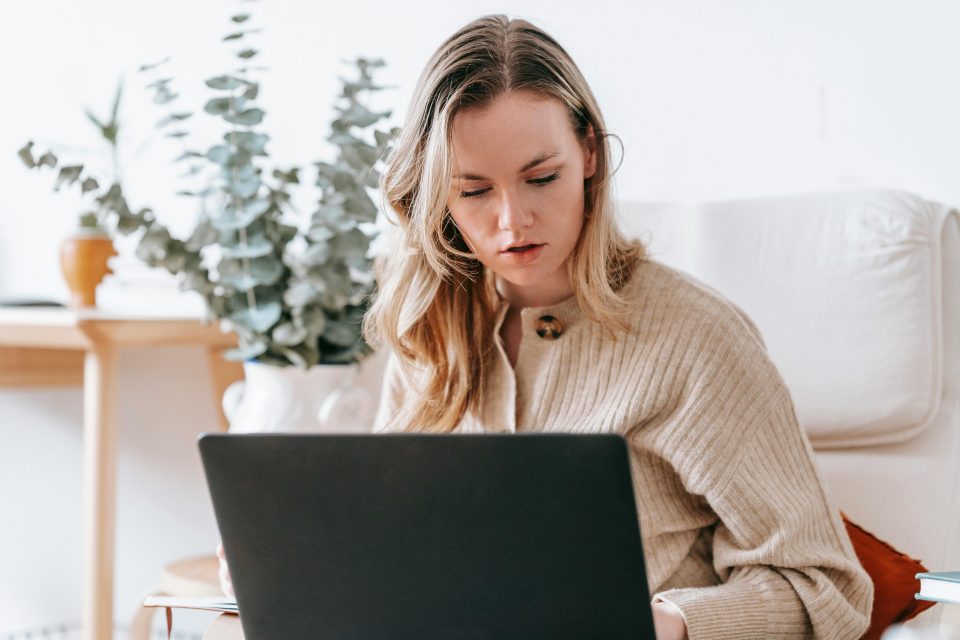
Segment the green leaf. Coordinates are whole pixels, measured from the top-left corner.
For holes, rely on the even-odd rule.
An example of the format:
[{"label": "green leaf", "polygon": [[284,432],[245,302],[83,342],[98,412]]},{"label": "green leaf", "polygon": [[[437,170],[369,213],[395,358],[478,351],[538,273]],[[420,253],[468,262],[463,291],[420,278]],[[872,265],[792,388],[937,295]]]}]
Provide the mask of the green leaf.
[{"label": "green leaf", "polygon": [[225,42],[228,41],[237,40],[243,37],[245,32],[241,31],[242,32],[236,32],[229,34],[221,40]]},{"label": "green leaf", "polygon": [[55,168],[57,163],[57,158],[53,153],[48,151],[43,154],[37,161],[37,166],[47,166],[51,168]]},{"label": "green leaf", "polygon": [[180,291],[195,291],[204,295],[213,291],[215,287],[209,280],[203,270],[197,271],[189,271],[183,272],[179,284]]},{"label": "green leaf", "polygon": [[188,250],[193,251],[198,251],[205,246],[216,242],[219,234],[217,230],[212,224],[209,218],[203,218],[193,230],[185,245]]},{"label": "green leaf", "polygon": [[156,80],[145,86],[145,88],[161,90],[165,90],[167,88],[167,84],[171,82],[174,78],[162,78]]},{"label": "green leaf", "polygon": [[280,345],[287,346],[294,346],[299,344],[307,337],[307,333],[306,329],[297,326],[291,322],[286,322],[276,326],[272,331],[271,336],[274,342]]},{"label": "green leaf", "polygon": [[273,172],[273,177],[279,180],[285,184],[299,184],[299,178],[298,174],[299,168],[295,167],[286,172],[276,169]]},{"label": "green leaf", "polygon": [[357,228],[354,228],[336,237],[331,243],[332,254],[338,257],[345,258],[357,255],[363,256],[367,253],[369,246],[369,240],[365,234]]},{"label": "green leaf", "polygon": [[244,326],[259,333],[264,333],[270,329],[280,318],[282,313],[282,306],[277,302],[270,302],[263,305],[259,305],[253,309],[244,309],[233,313],[228,317],[231,321]]},{"label": "green leaf", "polygon": [[[333,238],[336,234],[334,231],[327,227],[322,225],[313,226],[308,232],[308,239],[314,242],[323,242]],[[342,209],[338,210],[342,212]]]},{"label": "green leaf", "polygon": [[55,183],[54,190],[57,192],[64,183],[71,184],[78,179],[83,169],[83,165],[69,165],[61,167]]},{"label": "green leaf", "polygon": [[262,122],[265,112],[258,108],[254,108],[245,110],[241,112],[232,114],[228,113],[223,116],[225,121],[235,124],[249,126],[254,126]]},{"label": "green leaf", "polygon": [[297,350],[289,348],[281,348],[280,350],[294,366],[305,370],[309,368],[308,362]]},{"label": "green leaf", "polygon": [[302,307],[316,300],[319,292],[310,282],[301,280],[295,283],[284,292],[283,299],[286,304],[291,307]]},{"label": "green leaf", "polygon": [[165,255],[166,248],[167,244],[171,239],[169,232],[161,226],[155,224],[150,226],[141,238],[135,250],[135,255],[150,266],[154,267],[159,266],[160,262]]},{"label": "green leaf", "polygon": [[228,144],[240,146],[246,150],[252,155],[267,155],[264,150],[265,145],[269,140],[269,135],[248,131],[237,131],[227,132],[223,137]]},{"label": "green leaf", "polygon": [[237,57],[243,59],[250,59],[254,57],[258,54],[258,51],[254,49],[246,49],[237,53]]},{"label": "green leaf", "polygon": [[18,150],[18,155],[27,167],[33,169],[38,163],[34,159],[32,155],[31,150],[34,145],[33,141],[28,141],[25,146]]},{"label": "green leaf", "polygon": [[231,17],[232,21],[239,24],[245,22],[250,18],[250,14],[239,14]]},{"label": "green leaf", "polygon": [[246,291],[258,285],[269,286],[275,284],[283,274],[285,267],[282,261],[278,257],[271,255],[250,259],[232,258],[225,258],[220,261],[218,268],[221,278],[221,282],[240,291]]},{"label": "green leaf", "polygon": [[298,227],[293,225],[277,224],[275,239],[282,246],[286,246],[299,232]]},{"label": "green leaf", "polygon": [[86,109],[85,108],[84,112],[87,117],[98,129],[103,130],[105,127],[105,125],[99,121],[93,113]]},{"label": "green leaf", "polygon": [[345,204],[345,209],[356,219],[363,222],[373,222],[376,220],[377,208],[364,190],[357,190],[352,193],[348,194]]},{"label": "green leaf", "polygon": [[326,243],[317,243],[310,246],[303,254],[301,258],[302,263],[309,267],[325,264],[331,255],[331,247]]},{"label": "green leaf", "polygon": [[205,82],[209,88],[221,90],[232,90],[243,86],[247,83],[242,79],[231,76],[222,75],[207,79]]},{"label": "green leaf", "polygon": [[149,71],[169,61],[171,57],[167,57],[162,60],[155,63],[151,63],[143,64],[139,66],[138,71],[142,72]]},{"label": "green leaf", "polygon": [[173,161],[178,162],[194,158],[201,158],[206,156],[196,151],[191,150],[187,150]]},{"label": "green leaf", "polygon": [[293,306],[292,311],[294,322],[299,326],[303,327],[310,334],[314,336],[318,336],[322,334],[326,325],[327,317],[322,307],[315,300],[301,307]]},{"label": "green leaf", "polygon": [[90,229],[96,229],[100,227],[96,212],[90,211],[81,215],[78,220],[78,224],[81,228]]},{"label": "green leaf", "polygon": [[247,99],[252,100],[256,99],[258,95],[259,89],[259,85],[255,83],[249,83],[247,88],[243,91],[242,96]]},{"label": "green leaf", "polygon": [[228,360],[233,361],[242,361],[251,360],[261,355],[267,351],[268,347],[266,340],[244,344],[232,349],[223,352],[223,357]]},{"label": "green leaf", "polygon": [[384,147],[394,138],[390,134],[383,132],[379,130],[374,130],[374,137],[377,147],[380,148]]},{"label": "green leaf", "polygon": [[360,334],[359,327],[351,323],[340,321],[331,321],[328,322],[322,335],[323,339],[335,345],[346,347],[352,346],[359,340]]},{"label": "green leaf", "polygon": [[119,216],[116,223],[116,229],[120,234],[127,235],[143,227],[149,227],[153,220],[152,209],[146,207],[141,209],[135,214],[124,214]]},{"label": "green leaf", "polygon": [[218,229],[224,230],[237,229],[248,226],[271,207],[272,203],[267,199],[258,198],[244,203],[238,209],[232,204],[227,205],[221,214],[211,221]]},{"label": "green leaf", "polygon": [[[184,178],[191,177],[196,175],[202,172],[203,167],[199,165],[191,165],[188,170],[179,176],[177,177]],[[207,194],[213,191],[208,189],[204,189],[199,192],[201,194]]]},{"label": "green leaf", "polygon": [[177,113],[172,113],[157,122],[154,128],[163,128],[171,123],[185,120],[193,116],[191,112],[179,112]]},{"label": "green leaf", "polygon": [[228,164],[232,155],[230,148],[224,145],[214,145],[207,151],[206,156],[211,162],[225,166]]},{"label": "green leaf", "polygon": [[349,290],[352,281],[348,268],[344,264],[335,262],[311,268],[306,272],[307,280],[319,291],[325,294],[334,294],[338,293],[343,294]]},{"label": "green leaf", "polygon": [[123,90],[123,84],[122,79],[118,84],[118,85],[113,104],[111,111],[111,123],[116,124]]},{"label": "green leaf", "polygon": [[222,115],[242,109],[247,100],[239,96],[227,96],[225,97],[218,97],[210,99],[204,106],[204,111],[212,115]]},{"label": "green leaf", "polygon": [[385,66],[385,62],[382,58],[378,58],[370,59],[362,57],[358,57],[355,61],[356,66],[358,66],[361,70],[365,70],[370,67],[381,67]]},{"label": "green leaf", "polygon": [[82,182],[81,187],[81,193],[85,194],[90,191],[94,191],[99,188],[99,184],[93,177],[88,177]]},{"label": "green leaf", "polygon": [[367,171],[364,177],[364,186],[374,189],[379,189],[379,182],[381,178],[381,174],[376,170],[371,168],[369,171]]},{"label": "green leaf", "polygon": [[355,103],[348,110],[336,109],[342,113],[341,120],[358,127],[363,128],[374,124],[384,117],[389,117],[390,113],[389,111],[378,113],[369,110],[361,104]]},{"label": "green leaf", "polygon": [[170,132],[164,134],[164,137],[177,139],[187,137],[189,134],[189,132],[181,130]]},{"label": "green leaf", "polygon": [[179,94],[174,93],[164,90],[158,91],[153,100],[155,104],[163,105],[167,104],[171,102],[177,98]]},{"label": "green leaf", "polygon": [[231,258],[251,258],[260,257],[272,254],[275,250],[273,244],[265,238],[261,238],[253,241],[249,241],[247,244],[240,244],[229,247],[225,246],[221,249],[224,257]]},{"label": "green leaf", "polygon": [[261,180],[258,175],[254,175],[249,178],[229,183],[225,191],[231,194],[246,199],[257,194],[262,184]]}]

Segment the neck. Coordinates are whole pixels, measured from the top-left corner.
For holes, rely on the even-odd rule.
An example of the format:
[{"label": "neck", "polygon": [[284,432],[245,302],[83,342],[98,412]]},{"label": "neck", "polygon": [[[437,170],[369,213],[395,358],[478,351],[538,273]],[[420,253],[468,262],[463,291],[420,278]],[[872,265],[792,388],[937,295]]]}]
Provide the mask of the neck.
[{"label": "neck", "polygon": [[511,308],[542,307],[557,304],[575,295],[570,283],[565,264],[552,275],[533,285],[516,285],[498,276],[496,280],[496,289],[500,296],[510,304]]}]

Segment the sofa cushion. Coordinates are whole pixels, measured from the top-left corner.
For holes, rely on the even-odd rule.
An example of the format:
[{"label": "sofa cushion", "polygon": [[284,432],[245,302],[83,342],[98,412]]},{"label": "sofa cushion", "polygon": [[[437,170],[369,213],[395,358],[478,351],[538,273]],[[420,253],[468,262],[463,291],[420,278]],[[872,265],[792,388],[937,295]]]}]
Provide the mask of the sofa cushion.
[{"label": "sofa cushion", "polygon": [[942,387],[941,232],[948,217],[957,215],[944,206],[898,191],[856,191],[683,205],[625,205],[623,215],[632,230],[646,232],[652,254],[711,285],[747,313],[761,329],[770,354],[791,390],[799,420],[816,448],[833,448],[884,444],[906,440],[926,427],[938,410]]}]

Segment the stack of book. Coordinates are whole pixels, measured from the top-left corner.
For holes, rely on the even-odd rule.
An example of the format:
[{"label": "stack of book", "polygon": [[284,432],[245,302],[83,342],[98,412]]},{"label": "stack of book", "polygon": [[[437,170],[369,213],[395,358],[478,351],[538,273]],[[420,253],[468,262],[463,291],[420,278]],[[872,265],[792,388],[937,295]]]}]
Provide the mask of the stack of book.
[{"label": "stack of book", "polygon": [[918,599],[951,604],[960,604],[960,571],[942,572],[919,573],[915,576],[920,582],[920,592],[914,596]]}]

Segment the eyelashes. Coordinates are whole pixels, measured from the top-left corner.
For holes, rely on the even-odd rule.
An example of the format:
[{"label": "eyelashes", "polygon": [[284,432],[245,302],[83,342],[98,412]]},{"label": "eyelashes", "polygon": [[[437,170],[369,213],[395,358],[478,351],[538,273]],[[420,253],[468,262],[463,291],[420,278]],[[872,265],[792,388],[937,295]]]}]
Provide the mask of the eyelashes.
[{"label": "eyelashes", "polygon": [[[538,187],[543,187],[556,180],[560,177],[560,173],[557,172],[543,178],[529,180],[528,183]],[[465,198],[480,198],[490,191],[490,188],[486,188],[475,191],[469,192],[460,192],[460,197]]]}]

